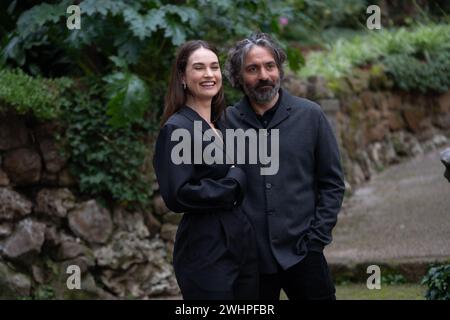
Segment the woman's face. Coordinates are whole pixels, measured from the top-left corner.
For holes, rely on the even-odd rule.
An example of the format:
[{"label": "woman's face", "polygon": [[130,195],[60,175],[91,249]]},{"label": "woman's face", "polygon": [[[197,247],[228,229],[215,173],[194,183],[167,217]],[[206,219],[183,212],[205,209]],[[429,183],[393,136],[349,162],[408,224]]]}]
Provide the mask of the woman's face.
[{"label": "woman's face", "polygon": [[222,85],[222,77],[218,58],[215,53],[202,47],[193,52],[190,56],[187,64],[185,74],[183,78],[191,95],[196,99],[207,100],[211,100],[219,91]]}]

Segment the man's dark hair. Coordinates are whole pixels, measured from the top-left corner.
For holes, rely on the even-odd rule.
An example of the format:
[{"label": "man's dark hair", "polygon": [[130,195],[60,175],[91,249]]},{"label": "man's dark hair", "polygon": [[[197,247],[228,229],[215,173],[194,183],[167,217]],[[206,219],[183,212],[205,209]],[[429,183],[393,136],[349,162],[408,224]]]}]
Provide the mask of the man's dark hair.
[{"label": "man's dark hair", "polygon": [[274,41],[267,33],[253,33],[251,36],[236,43],[234,47],[230,49],[224,69],[224,72],[232,87],[242,90],[242,71],[245,58],[249,51],[255,46],[267,48],[272,54],[280,72],[280,78],[282,79],[284,75],[283,68],[283,64],[286,59],[286,54],[282,48],[274,42]]}]

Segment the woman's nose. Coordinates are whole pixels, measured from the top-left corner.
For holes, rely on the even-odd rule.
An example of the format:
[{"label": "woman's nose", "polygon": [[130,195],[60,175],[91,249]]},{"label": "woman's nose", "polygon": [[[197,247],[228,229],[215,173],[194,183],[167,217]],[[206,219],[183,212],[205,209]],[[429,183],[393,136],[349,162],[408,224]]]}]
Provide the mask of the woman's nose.
[{"label": "woman's nose", "polygon": [[213,75],[213,73],[211,69],[210,68],[206,68],[205,72],[205,76],[208,77],[212,77]]}]

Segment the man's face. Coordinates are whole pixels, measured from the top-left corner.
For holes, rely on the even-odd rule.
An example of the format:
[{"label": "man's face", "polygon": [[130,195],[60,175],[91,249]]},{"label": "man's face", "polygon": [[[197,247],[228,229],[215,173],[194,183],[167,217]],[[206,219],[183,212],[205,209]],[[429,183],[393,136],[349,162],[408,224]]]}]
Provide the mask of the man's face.
[{"label": "man's face", "polygon": [[254,46],[247,54],[245,58],[242,75],[244,91],[251,101],[253,101],[259,104],[265,104],[271,102],[278,93],[280,86],[280,72],[273,56],[270,50],[264,47],[258,46]]}]

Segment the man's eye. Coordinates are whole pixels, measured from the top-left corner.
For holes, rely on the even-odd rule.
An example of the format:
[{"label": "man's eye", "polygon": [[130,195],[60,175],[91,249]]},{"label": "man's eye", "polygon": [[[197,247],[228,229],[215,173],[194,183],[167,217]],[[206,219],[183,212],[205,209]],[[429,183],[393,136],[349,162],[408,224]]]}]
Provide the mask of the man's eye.
[{"label": "man's eye", "polygon": [[219,68],[219,66],[214,66],[210,68],[213,70],[218,70]]}]

